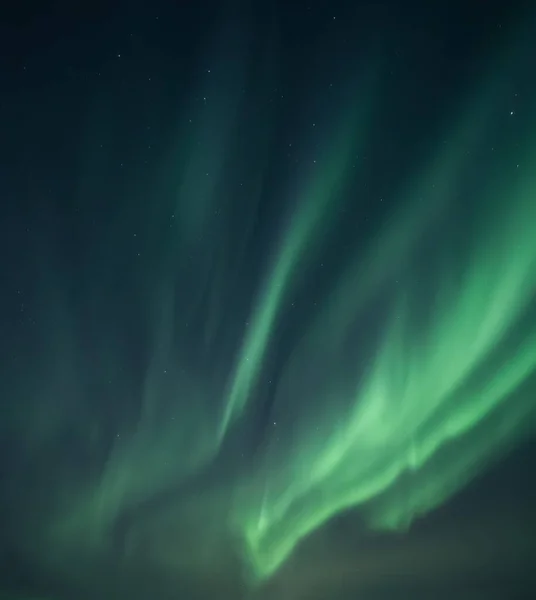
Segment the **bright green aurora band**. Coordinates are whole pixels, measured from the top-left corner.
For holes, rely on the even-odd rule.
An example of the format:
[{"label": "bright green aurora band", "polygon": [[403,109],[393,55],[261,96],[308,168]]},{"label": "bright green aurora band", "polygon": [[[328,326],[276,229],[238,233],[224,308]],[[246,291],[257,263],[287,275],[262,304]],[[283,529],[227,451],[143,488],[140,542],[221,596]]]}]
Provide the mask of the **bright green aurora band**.
[{"label": "bright green aurora band", "polygon": [[[75,547],[90,555],[109,551],[120,519],[128,517],[122,547],[128,557],[147,531],[172,531],[171,522],[202,514],[207,530],[190,534],[206,549],[213,538],[232,536],[255,580],[268,579],[287,561],[300,542],[340,512],[355,509],[373,529],[398,529],[443,503],[534,429],[536,352],[534,293],[536,282],[536,112],[525,132],[525,146],[517,146],[509,136],[510,102],[515,93],[509,83],[517,52],[467,91],[467,99],[438,133],[432,150],[397,189],[374,236],[362,235],[359,223],[342,262],[323,265],[330,247],[347,225],[346,209],[361,201],[354,182],[366,177],[367,162],[356,159],[368,149],[381,91],[381,67],[362,73],[342,95],[340,109],[312,128],[293,180],[273,193],[288,199],[266,254],[249,258],[247,246],[262,194],[272,115],[265,113],[267,125],[256,141],[255,160],[239,154],[234,137],[240,128],[246,59],[239,41],[225,42],[226,51],[201,87],[208,100],[178,125],[181,142],[159,175],[175,189],[170,241],[158,262],[147,260],[147,287],[138,288],[150,338],[150,360],[143,376],[143,400],[141,414],[119,427],[104,467],[76,480],[64,476],[45,526],[29,524],[38,542],[58,564]],[[62,396],[76,397],[84,383],[77,373],[75,328],[51,283],[47,283],[51,322],[57,323],[42,398],[55,399],[45,431],[37,408],[31,425],[43,444],[75,419]],[[270,426],[252,461],[232,470],[222,465],[219,488],[190,501],[177,489],[237,453],[264,389],[270,396]],[[276,344],[303,303],[303,283],[314,280],[330,267],[332,276],[322,278],[309,303],[306,323],[284,357],[277,357]],[[116,332],[104,335],[97,369],[108,374],[123,346]],[[249,305],[234,295],[249,259],[254,261],[259,280]],[[192,336],[202,338],[204,369],[189,369]],[[102,266],[94,275],[94,302],[116,275]],[[243,188],[221,184],[246,165],[249,171]],[[230,215],[240,215],[243,235],[228,234]],[[82,431],[90,449],[99,437],[99,424]],[[95,191],[90,174],[81,175],[81,189],[90,197]],[[189,551],[176,550],[169,563],[185,561]],[[152,500],[166,497],[162,511],[150,510]],[[102,254],[113,247],[112,235],[102,243]],[[523,100],[527,107],[536,105],[535,91]],[[123,214],[115,227],[129,227]],[[158,203],[158,183],[151,202]]]}]

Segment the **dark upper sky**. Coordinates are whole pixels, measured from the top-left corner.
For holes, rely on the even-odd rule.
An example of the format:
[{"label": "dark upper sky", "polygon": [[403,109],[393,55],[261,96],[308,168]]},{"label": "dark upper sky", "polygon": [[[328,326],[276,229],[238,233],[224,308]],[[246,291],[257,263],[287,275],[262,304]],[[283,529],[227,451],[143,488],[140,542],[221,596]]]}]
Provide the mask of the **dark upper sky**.
[{"label": "dark upper sky", "polygon": [[4,259],[0,266],[0,598],[13,598],[245,599],[530,598],[534,587],[535,526],[536,268],[536,15],[528,3],[482,2],[100,2],[24,2],[0,9],[0,251]]}]

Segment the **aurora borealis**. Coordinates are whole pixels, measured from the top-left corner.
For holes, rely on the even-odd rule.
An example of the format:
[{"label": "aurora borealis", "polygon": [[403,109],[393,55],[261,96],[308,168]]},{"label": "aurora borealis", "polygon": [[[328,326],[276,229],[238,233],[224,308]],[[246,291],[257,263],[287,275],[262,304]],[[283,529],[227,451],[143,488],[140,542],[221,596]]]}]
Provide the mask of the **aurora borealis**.
[{"label": "aurora borealis", "polygon": [[222,2],[216,9],[131,6],[124,14],[26,18],[8,35],[35,37],[47,23],[51,38],[14,56],[2,119],[5,154],[1,190],[7,200],[2,222],[3,278],[0,448],[2,555],[24,575],[6,577],[6,598],[312,598],[393,598],[382,589],[402,572],[411,598],[429,597],[435,581],[445,594],[448,582],[459,587],[447,597],[479,597],[463,578],[504,570],[503,581],[522,581],[536,548],[536,523],[530,497],[504,500],[505,487],[483,497],[481,510],[449,516],[448,507],[479,481],[533,441],[536,428],[536,150],[535,16],[527,9],[490,8],[484,24],[478,8],[420,7],[418,17],[392,4],[297,4],[291,9]]}]

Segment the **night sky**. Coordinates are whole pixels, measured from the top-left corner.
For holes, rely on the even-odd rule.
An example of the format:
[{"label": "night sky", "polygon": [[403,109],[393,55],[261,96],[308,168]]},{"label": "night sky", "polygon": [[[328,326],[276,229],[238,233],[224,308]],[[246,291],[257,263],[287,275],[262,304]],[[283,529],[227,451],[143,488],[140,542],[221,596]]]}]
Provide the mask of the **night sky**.
[{"label": "night sky", "polygon": [[0,599],[67,600],[262,600],[519,599],[536,597],[536,9],[529,2],[303,1],[47,2],[4,3],[0,17]]}]

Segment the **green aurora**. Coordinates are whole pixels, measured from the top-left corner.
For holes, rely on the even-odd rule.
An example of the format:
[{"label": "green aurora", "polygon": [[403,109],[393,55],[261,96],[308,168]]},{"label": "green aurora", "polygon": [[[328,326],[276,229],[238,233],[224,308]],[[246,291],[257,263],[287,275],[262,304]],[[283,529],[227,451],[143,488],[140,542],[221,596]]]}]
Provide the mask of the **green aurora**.
[{"label": "green aurora", "polygon": [[[88,458],[83,468],[53,454],[48,466],[52,479],[31,484],[48,499],[24,523],[24,551],[76,579],[73,562],[120,553],[125,564],[150,546],[151,559],[174,568],[211,563],[229,540],[247,579],[261,584],[274,576],[307,540],[340,514],[355,510],[371,530],[403,530],[442,504],[534,432],[536,355],[536,111],[536,87],[528,82],[523,91],[524,144],[508,128],[520,116],[510,108],[516,91],[510,80],[535,48],[530,33],[512,38],[511,49],[470,85],[429,143],[419,163],[389,190],[388,207],[376,220],[372,236],[358,220],[355,206],[365,205],[359,182],[367,179],[368,162],[358,160],[372,142],[381,104],[383,67],[379,51],[371,50],[366,65],[340,85],[336,110],[302,131],[297,169],[269,192],[279,198],[269,238],[257,252],[250,250],[265,192],[276,110],[257,117],[266,123],[247,148],[237,141],[247,126],[244,109],[248,40],[230,27],[210,51],[211,73],[199,84],[197,114],[186,106],[176,122],[176,144],[153,171],[148,202],[139,214],[126,204],[110,211],[109,223],[98,230],[87,267],[88,328],[100,322],[91,375],[82,374],[81,364],[88,361],[80,334],[80,313],[73,309],[60,274],[40,280],[41,317],[36,376],[19,384],[18,397],[34,398],[9,409],[9,427],[25,439],[24,456],[36,459],[68,430],[74,431]],[[105,159],[96,151],[112,117],[106,98],[96,98],[85,141],[87,154],[79,173],[79,210],[98,194]],[[108,432],[83,390],[91,383],[109,387],[109,401],[142,392],[137,413],[116,419],[117,427]],[[125,377],[128,341],[121,338],[120,314],[131,303],[148,349],[137,379]],[[121,234],[139,246],[139,271],[130,270],[112,248]],[[260,443],[250,451],[247,430],[263,414],[267,423]],[[105,295],[121,273],[130,296],[117,292],[110,310]],[[263,66],[266,88],[278,87],[274,61],[267,57]],[[37,256],[43,272],[59,272],[55,256]],[[345,256],[334,264],[332,248],[344,238]],[[282,339],[291,341],[283,356],[278,349]],[[181,543],[172,538],[180,523]],[[243,283],[254,272],[255,285]],[[102,440],[111,440],[104,456]]]}]

